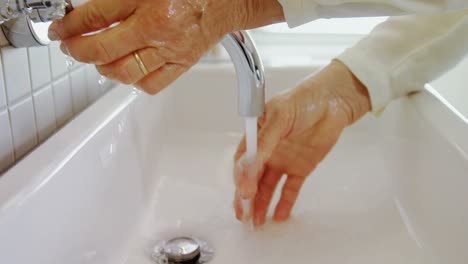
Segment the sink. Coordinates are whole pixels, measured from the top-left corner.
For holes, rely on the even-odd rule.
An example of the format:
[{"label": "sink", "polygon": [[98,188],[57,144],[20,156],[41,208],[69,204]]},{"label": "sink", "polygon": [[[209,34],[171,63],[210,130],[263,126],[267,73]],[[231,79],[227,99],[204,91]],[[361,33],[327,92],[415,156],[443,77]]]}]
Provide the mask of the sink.
[{"label": "sink", "polygon": [[[215,249],[215,257],[210,263],[254,263],[258,264],[309,263],[333,264],[402,263],[465,263],[468,258],[468,204],[466,200],[468,175],[468,119],[445,102],[431,86],[423,92],[395,101],[378,117],[370,114],[346,130],[335,148],[311,175],[304,187],[290,222],[280,224],[269,222],[260,231],[235,221],[232,205],[233,192],[232,157],[243,131],[243,121],[237,114],[235,72],[231,65],[197,65],[169,89],[154,97],[135,92],[128,86],[116,87],[0,178],[0,263],[34,264],[114,264],[155,263],[150,257],[152,248],[157,242],[180,236],[196,237],[208,242]],[[267,97],[293,86],[317,67],[271,67],[267,69]]]}]

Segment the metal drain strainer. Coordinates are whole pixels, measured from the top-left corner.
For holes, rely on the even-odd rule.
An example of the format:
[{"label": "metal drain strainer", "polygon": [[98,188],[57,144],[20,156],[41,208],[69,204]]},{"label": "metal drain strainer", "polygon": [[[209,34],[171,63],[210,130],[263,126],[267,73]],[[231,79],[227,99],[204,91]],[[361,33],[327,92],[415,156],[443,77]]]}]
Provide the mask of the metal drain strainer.
[{"label": "metal drain strainer", "polygon": [[152,253],[152,257],[156,262],[156,264],[200,264],[209,262],[213,258],[214,252],[212,248],[205,242],[199,239],[187,237],[179,237],[166,241],[161,241],[157,242]]}]

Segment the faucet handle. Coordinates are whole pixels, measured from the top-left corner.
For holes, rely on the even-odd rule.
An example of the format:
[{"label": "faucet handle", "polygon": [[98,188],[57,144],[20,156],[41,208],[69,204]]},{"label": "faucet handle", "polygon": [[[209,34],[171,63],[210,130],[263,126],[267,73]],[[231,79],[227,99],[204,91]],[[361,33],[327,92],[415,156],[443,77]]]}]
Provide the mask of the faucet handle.
[{"label": "faucet handle", "polygon": [[27,47],[43,45],[48,45],[50,41],[47,35],[48,26],[50,21],[62,18],[72,9],[71,0],[9,0],[3,5],[0,4],[0,24],[2,24],[2,29],[10,44],[16,47]]},{"label": "faucet handle", "polygon": [[25,0],[25,10],[29,10],[29,18],[34,22],[48,22],[54,20],[63,18],[71,6],[70,0]]}]

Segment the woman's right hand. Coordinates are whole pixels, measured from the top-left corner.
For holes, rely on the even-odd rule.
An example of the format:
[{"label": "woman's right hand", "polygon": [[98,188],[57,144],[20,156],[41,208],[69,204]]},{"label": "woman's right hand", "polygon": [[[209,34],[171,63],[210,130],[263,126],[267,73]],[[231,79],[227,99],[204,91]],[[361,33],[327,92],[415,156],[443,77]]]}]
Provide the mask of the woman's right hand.
[{"label": "woman's right hand", "polygon": [[[236,182],[235,207],[236,215],[239,220],[244,220],[253,213],[253,222],[256,227],[265,224],[267,212],[275,190],[282,176],[286,175],[287,179],[282,189],[281,197],[275,209],[274,220],[279,221],[284,221],[288,219],[304,182],[309,175],[324,158],[336,143],[344,128],[352,124],[371,109],[369,97],[367,90],[354,76],[344,64],[335,60],[320,72],[304,81],[295,89],[274,98],[268,102],[264,117],[259,120],[258,149],[257,156],[253,162],[248,162],[244,156],[246,150],[245,139],[241,142],[235,155],[235,167],[234,171]],[[243,200],[252,200],[251,212],[243,212]]]}]

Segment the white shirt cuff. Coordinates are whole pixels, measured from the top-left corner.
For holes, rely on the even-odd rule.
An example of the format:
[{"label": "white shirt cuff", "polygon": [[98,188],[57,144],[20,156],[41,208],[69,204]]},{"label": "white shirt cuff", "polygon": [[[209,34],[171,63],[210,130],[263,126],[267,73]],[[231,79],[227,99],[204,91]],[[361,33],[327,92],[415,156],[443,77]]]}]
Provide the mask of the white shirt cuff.
[{"label": "white shirt cuff", "polygon": [[282,5],[284,14],[289,27],[291,28],[299,26],[314,20],[318,18],[317,9],[317,5],[314,1],[294,0],[277,0]]},{"label": "white shirt cuff", "polygon": [[356,48],[350,48],[340,55],[337,59],[344,63],[357,78],[367,87],[372,105],[372,110],[375,114],[381,112],[396,96],[391,86],[390,82],[389,73],[386,72],[386,67],[381,65],[371,58],[368,58],[365,53]]}]

